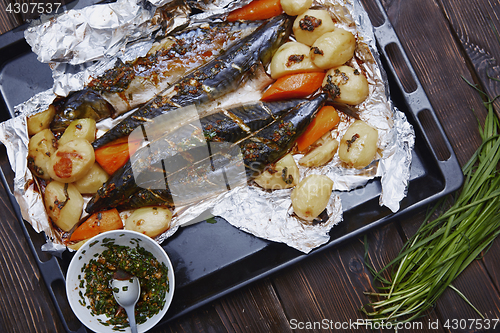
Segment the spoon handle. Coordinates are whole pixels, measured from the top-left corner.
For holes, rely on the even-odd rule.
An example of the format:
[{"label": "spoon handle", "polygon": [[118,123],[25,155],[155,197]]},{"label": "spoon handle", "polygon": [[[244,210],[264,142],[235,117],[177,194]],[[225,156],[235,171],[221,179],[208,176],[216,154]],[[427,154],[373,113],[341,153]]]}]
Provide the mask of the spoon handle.
[{"label": "spoon handle", "polygon": [[131,333],[137,333],[137,326],[135,316],[135,311],[133,306],[131,307],[129,307],[125,308],[128,318],[131,331]]}]

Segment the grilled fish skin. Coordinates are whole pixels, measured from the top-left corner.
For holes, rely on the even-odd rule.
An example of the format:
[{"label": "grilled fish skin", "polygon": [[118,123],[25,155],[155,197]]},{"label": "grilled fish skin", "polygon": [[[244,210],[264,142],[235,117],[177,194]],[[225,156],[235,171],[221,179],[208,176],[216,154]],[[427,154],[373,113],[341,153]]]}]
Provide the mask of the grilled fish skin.
[{"label": "grilled fish skin", "polygon": [[152,102],[145,105],[134,112],[94,142],[93,147],[97,148],[114,140],[129,134],[140,125],[151,121],[156,117],[179,107],[186,106],[192,104],[198,105],[215,99],[237,89],[244,81],[248,79],[259,63],[268,64],[274,51],[287,39],[291,32],[291,19],[285,15],[281,15],[269,20],[264,23],[254,32],[233,45],[223,54],[197,69],[184,77],[165,93],[154,98]]},{"label": "grilled fish skin", "polygon": [[[217,143],[221,142],[227,144],[221,147],[209,145],[213,149],[208,153],[202,146],[168,157],[160,153],[153,155],[147,154],[137,159],[135,167],[141,168],[140,179],[135,179],[131,163],[127,164],[102,187],[87,205],[86,212],[92,213],[108,207],[118,207],[122,209],[136,208],[149,205],[163,205],[170,206],[190,203],[242,184],[248,179],[252,179],[263,171],[266,166],[275,162],[289,151],[297,139],[304,131],[316,113],[325,103],[326,95],[322,94],[311,100],[300,100],[284,102],[278,102],[287,107],[285,112],[274,112],[281,117],[270,116],[269,121],[263,126],[261,116],[253,117],[257,122],[247,121],[245,125],[233,120],[240,130],[229,136],[234,141],[230,142],[221,141],[221,136],[204,135],[206,142]],[[205,118],[202,122],[205,130],[214,122],[209,122],[207,118],[216,119],[224,116],[223,112]],[[172,186],[182,190],[182,198],[177,191],[172,190]]]},{"label": "grilled fish skin", "polygon": [[82,91],[74,92],[67,97],[58,99],[54,106],[59,106],[60,111],[50,126],[57,131],[63,131],[72,120],[84,117],[86,113],[78,111],[90,105],[95,108],[95,104],[99,104],[101,110],[105,105],[108,113],[98,113],[92,117],[97,121],[111,116],[115,117],[151,100],[157,95],[172,85],[187,73],[215,58],[240,39],[246,37],[258,28],[263,22],[212,22],[204,23],[168,36],[160,41],[155,43],[146,56],[124,63],[118,60],[114,67],[101,75],[91,80]]}]

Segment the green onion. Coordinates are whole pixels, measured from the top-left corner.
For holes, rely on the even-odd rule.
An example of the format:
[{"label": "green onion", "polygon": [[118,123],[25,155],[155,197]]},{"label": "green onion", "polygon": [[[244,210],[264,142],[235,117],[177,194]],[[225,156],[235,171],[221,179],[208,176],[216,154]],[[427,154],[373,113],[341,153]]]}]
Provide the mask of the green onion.
[{"label": "green onion", "polygon": [[[378,272],[368,265],[374,276],[374,280],[380,282],[379,292],[367,292],[366,294],[377,300],[365,305],[361,309],[368,317],[367,322],[404,323],[420,317],[428,310],[434,306],[437,300],[449,286],[472,306],[463,295],[452,284],[455,278],[490,245],[500,232],[500,174],[499,169],[500,151],[499,120],[496,116],[492,104],[495,99],[484,102],[488,112],[484,127],[478,126],[483,143],[463,168],[464,182],[459,194],[448,209],[444,209],[447,197],[440,201],[427,215],[424,222],[413,237],[408,240],[398,256]],[[390,268],[394,269],[390,273],[390,280],[385,279],[381,274]],[[437,218],[431,219],[437,213]],[[468,83],[479,91],[476,87]],[[473,307],[475,311],[482,315]]]}]

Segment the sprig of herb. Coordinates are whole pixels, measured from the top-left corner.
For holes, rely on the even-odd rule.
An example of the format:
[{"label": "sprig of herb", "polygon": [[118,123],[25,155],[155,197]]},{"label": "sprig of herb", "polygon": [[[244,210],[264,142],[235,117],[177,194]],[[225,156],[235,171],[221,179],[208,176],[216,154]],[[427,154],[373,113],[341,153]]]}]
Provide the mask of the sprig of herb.
[{"label": "sprig of herb", "polygon": [[[459,194],[450,208],[445,209],[446,198],[436,205],[427,215],[424,222],[414,236],[408,240],[398,256],[379,272],[369,267],[374,275],[374,280],[381,283],[380,292],[367,292],[366,294],[378,300],[365,305],[361,310],[369,317],[368,321],[377,322],[408,322],[420,317],[435,304],[437,300],[449,286],[472,306],[472,305],[451,283],[470,263],[478,258],[483,251],[487,250],[500,231],[500,172],[499,168],[500,150],[499,119],[495,114],[492,103],[496,98],[483,103],[488,111],[484,127],[479,126],[482,144],[463,168],[465,179]],[[394,269],[390,274],[390,280],[385,279],[381,274],[390,268]],[[473,87],[484,95],[478,88],[468,82]],[[431,219],[439,211],[438,218]],[[482,315],[473,307],[475,311]]]}]

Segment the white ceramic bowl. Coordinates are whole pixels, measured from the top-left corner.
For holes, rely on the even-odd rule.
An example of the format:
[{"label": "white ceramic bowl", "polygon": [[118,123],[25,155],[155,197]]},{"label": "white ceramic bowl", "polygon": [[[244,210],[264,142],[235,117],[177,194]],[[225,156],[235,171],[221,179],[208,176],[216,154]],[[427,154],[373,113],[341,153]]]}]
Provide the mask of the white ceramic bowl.
[{"label": "white ceramic bowl", "polygon": [[[107,248],[102,245],[102,239],[113,239],[115,244],[134,247],[136,243],[130,241],[139,239],[140,246],[151,252],[158,261],[162,262],[168,267],[169,290],[166,294],[164,307],[159,313],[147,319],[147,321],[138,325],[138,332],[145,332],[153,327],[160,321],[167,311],[171,303],[173,296],[175,283],[173,269],[171,262],[168,256],[158,243],[149,237],[135,231],[121,230],[115,230],[100,234],[85,243],[75,254],[69,265],[66,278],[66,290],[69,303],[74,313],[83,324],[93,331],[104,333],[117,333],[111,326],[106,326],[97,321],[100,319],[105,322],[107,319],[106,315],[93,316],[88,308],[80,303],[81,299],[79,292],[85,293],[85,281],[82,289],[79,285],[83,279],[82,266],[90,261],[96,253],[100,253]],[[84,296],[85,300],[85,304],[89,304],[88,299]],[[130,328],[126,328],[125,332],[130,332]]]}]

